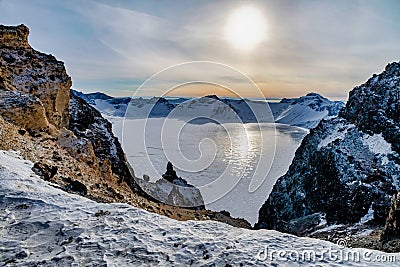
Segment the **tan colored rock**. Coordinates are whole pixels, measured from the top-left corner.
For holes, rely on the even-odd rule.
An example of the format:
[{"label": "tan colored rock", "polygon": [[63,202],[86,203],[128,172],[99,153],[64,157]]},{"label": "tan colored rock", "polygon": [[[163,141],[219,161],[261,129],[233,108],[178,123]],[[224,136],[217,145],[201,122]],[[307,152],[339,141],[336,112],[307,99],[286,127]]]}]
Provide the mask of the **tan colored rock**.
[{"label": "tan colored rock", "polygon": [[19,127],[23,128],[33,134],[37,134],[39,132],[49,132],[50,126],[45,113],[45,110],[41,102],[36,97],[19,92],[9,91],[0,90],[0,114],[3,118]]},{"label": "tan colored rock", "polygon": [[93,167],[97,166],[97,160],[91,142],[86,139],[78,138],[74,135],[74,133],[64,128],[58,132],[57,139],[57,143],[60,147],[66,151],[74,158],[80,161],[84,162]]},{"label": "tan colored rock", "polygon": [[[391,206],[389,214],[387,218],[386,225],[382,235],[381,238],[383,241],[387,241],[400,238],[400,191],[393,195],[391,202]],[[400,249],[400,244],[399,247]]]},{"label": "tan colored rock", "polygon": [[29,28],[22,24],[16,27],[12,27],[0,25],[0,46],[2,47],[23,48],[30,48],[30,46],[28,42]]},{"label": "tan colored rock", "polygon": [[9,85],[8,90],[16,90],[37,97],[42,103],[45,110],[48,121],[58,128],[67,127],[69,122],[69,101],[70,88],[72,84],[70,77],[67,74],[63,62],[57,61],[54,56],[41,53],[31,48],[28,42],[29,29],[23,25],[17,26],[0,26],[0,47],[1,51],[0,58],[0,80]]}]

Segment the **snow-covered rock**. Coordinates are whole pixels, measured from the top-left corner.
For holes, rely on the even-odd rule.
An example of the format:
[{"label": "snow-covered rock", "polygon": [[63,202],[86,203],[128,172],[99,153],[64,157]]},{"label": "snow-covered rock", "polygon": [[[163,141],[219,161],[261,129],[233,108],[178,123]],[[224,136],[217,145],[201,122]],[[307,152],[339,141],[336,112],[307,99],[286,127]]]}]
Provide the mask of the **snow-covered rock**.
[{"label": "snow-covered rock", "polygon": [[255,231],[237,228],[218,222],[206,221],[177,221],[124,204],[108,204],[98,203],[78,195],[69,194],[40,179],[31,170],[33,163],[24,160],[13,152],[0,151],[0,264],[6,266],[169,266],[297,266],[301,264],[315,264],[319,266],[386,266],[400,259],[400,254],[389,254],[371,250],[342,248],[335,244],[317,239],[303,238],[268,230]]},{"label": "snow-covered rock", "polygon": [[275,120],[276,122],[310,129],[316,127],[322,119],[329,119],[337,116],[340,110],[344,107],[345,103],[341,101],[330,101],[329,99],[325,98],[318,94],[314,93],[310,93],[299,98],[288,99],[284,99],[277,103],[271,103],[269,104],[274,114]]},{"label": "snow-covered rock", "polygon": [[[318,228],[321,221],[325,218],[328,225],[341,224],[362,228],[379,229],[385,225],[391,203],[391,198],[400,188],[400,122],[399,118],[400,106],[400,63],[393,63],[388,65],[383,73],[375,75],[364,84],[354,88],[351,92],[346,107],[340,111],[339,117],[327,121],[323,121],[304,138],[288,171],[283,177],[279,178],[267,200],[260,210],[257,227],[277,230],[299,234],[307,234]],[[313,214],[319,214],[320,219],[316,220],[300,232],[291,227],[292,223]]]}]

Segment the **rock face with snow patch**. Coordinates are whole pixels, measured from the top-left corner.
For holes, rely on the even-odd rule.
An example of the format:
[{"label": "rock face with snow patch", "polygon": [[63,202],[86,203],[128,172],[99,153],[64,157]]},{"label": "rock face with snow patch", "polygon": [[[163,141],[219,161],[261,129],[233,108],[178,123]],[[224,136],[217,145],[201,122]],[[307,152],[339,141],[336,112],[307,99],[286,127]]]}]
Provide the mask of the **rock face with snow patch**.
[{"label": "rock face with snow patch", "polygon": [[133,174],[133,170],[131,170],[121,146],[118,140],[112,133],[112,126],[110,122],[103,118],[99,112],[88,104],[83,100],[71,93],[70,120],[69,129],[78,137],[88,139],[93,144],[94,152],[99,163],[100,168],[102,171],[112,173],[118,177],[120,181],[124,181],[136,192],[141,192],[140,188],[134,180]]},{"label": "rock face with snow patch", "polygon": [[[364,84],[353,89],[346,107],[341,111],[339,117],[327,121],[323,121],[304,138],[287,173],[277,181],[269,197],[259,212],[259,218],[256,228],[264,228],[299,234],[304,234],[323,226],[324,222],[328,224],[349,224],[354,226],[371,228],[375,229],[384,226],[390,208],[392,195],[399,189],[400,171],[399,143],[400,125],[399,115],[400,109],[400,63],[392,63],[387,66],[384,72],[371,78]],[[304,220],[303,228],[295,227],[300,220]]]},{"label": "rock face with snow patch", "polygon": [[4,88],[0,91],[0,115],[6,120],[18,126],[27,130],[33,135],[37,134],[41,132],[49,132],[50,128],[50,125],[47,119],[46,113],[44,108],[40,100],[35,97],[21,92],[9,91]]}]

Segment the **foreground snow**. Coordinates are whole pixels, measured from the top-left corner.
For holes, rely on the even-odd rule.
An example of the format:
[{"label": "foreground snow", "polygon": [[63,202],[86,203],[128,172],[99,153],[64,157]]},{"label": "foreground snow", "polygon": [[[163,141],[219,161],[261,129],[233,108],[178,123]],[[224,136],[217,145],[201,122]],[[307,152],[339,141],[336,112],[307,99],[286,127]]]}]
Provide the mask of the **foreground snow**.
[{"label": "foreground snow", "polygon": [[[0,264],[14,266],[114,266],[141,265],[182,266],[190,265],[199,266],[240,266],[270,265],[274,263],[285,266],[298,266],[299,262],[293,261],[297,259],[305,263],[322,266],[342,264],[348,266],[379,266],[378,260],[382,261],[393,260],[389,254],[363,249],[342,250],[334,244],[314,239],[302,238],[273,231],[262,230],[254,231],[235,228],[221,223],[209,221],[194,221],[180,222],[135,208],[125,204],[100,204],[79,196],[69,194],[40,179],[31,171],[32,163],[21,159],[16,153],[0,151]],[[311,256],[312,263],[306,255],[316,253],[316,257]],[[354,255],[360,256],[360,262],[354,261]],[[380,266],[387,266],[394,263],[383,262]],[[400,261],[400,254],[392,254]],[[268,255],[264,253],[267,249]]]}]

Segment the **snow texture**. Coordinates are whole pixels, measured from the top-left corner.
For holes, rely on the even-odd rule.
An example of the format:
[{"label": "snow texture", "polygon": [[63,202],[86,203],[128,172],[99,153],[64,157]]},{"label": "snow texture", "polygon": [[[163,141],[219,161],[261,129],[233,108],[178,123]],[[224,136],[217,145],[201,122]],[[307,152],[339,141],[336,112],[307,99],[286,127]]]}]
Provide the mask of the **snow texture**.
[{"label": "snow texture", "polygon": [[[0,151],[0,211],[0,264],[8,266],[161,266],[267,266],[275,265],[298,266],[299,262],[288,260],[288,256],[277,258],[276,251],[281,250],[287,253],[294,251],[301,253],[305,251],[314,251],[319,255],[325,251],[335,251],[339,255],[351,251],[367,257],[362,256],[360,261],[332,259],[327,256],[315,258],[315,262],[305,260],[305,263],[321,266],[387,266],[388,263],[381,263],[374,261],[378,256],[387,258],[391,255],[364,249],[341,249],[337,245],[316,239],[302,238],[273,231],[263,230],[255,231],[236,228],[221,223],[208,221],[192,221],[180,222],[135,208],[125,204],[100,204],[77,195],[69,194],[38,178],[31,170],[33,164],[20,158],[17,153]],[[261,253],[268,248],[268,257]],[[392,254],[399,259],[400,254]],[[274,259],[270,256],[275,251]]]}]

